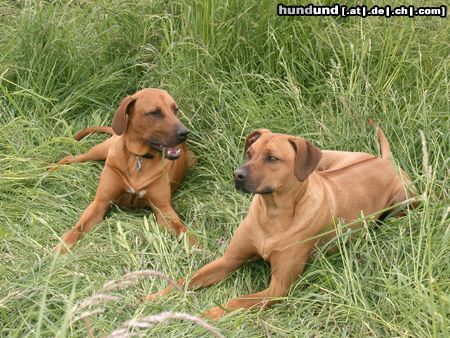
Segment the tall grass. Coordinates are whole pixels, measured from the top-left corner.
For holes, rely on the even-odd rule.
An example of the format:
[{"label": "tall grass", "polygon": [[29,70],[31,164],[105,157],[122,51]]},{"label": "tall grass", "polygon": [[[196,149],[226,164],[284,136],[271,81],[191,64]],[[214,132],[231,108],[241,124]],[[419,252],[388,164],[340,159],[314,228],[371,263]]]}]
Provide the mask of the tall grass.
[{"label": "tall grass", "polygon": [[[120,278],[124,272],[145,269],[161,270],[171,278],[186,277],[202,265],[219,256],[247,210],[249,198],[233,190],[232,171],[241,163],[243,138],[250,130],[264,126],[274,131],[302,135],[324,149],[378,152],[374,134],[366,122],[369,117],[379,121],[390,141],[396,161],[409,173],[424,196],[422,206],[399,219],[389,219],[380,226],[369,224],[349,243],[344,235],[337,240],[339,251],[331,255],[319,250],[285,299],[268,310],[240,312],[215,323],[223,335],[232,337],[291,336],[448,336],[449,332],[449,157],[449,20],[440,18],[338,18],[328,17],[282,18],[276,16],[276,4],[269,1],[143,1],[0,1],[0,336],[87,336],[83,322],[70,323],[70,311],[75,304],[97,292],[106,281]],[[80,153],[103,138],[95,136],[79,143],[72,140],[73,133],[87,126],[109,124],[120,98],[145,86],[166,88],[181,106],[183,122],[193,131],[189,143],[200,159],[173,201],[184,223],[194,229],[204,246],[193,250],[158,228],[150,212],[113,209],[105,220],[77,246],[73,254],[55,258],[51,250],[60,235],[72,225],[93,197],[102,163],[74,164],[48,174],[45,167],[68,153]],[[168,311],[199,313],[228,299],[267,287],[270,275],[265,262],[246,265],[221,284],[194,293],[183,290],[157,302],[141,304],[142,297],[165,286],[165,281],[149,279],[121,293],[123,301],[106,305],[105,312],[89,319],[96,334],[107,335],[126,321]],[[150,336],[207,336],[207,332],[187,322],[174,322],[166,326],[158,325],[148,330]],[[414,0],[416,7],[426,3]],[[405,4],[396,0],[391,5]]]}]

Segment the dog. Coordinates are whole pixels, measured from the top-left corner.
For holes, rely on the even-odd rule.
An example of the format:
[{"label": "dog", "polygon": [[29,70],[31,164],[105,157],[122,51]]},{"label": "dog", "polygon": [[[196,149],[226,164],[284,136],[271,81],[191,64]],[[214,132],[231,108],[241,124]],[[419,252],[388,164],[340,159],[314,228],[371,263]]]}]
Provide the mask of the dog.
[{"label": "dog", "polygon": [[[194,273],[187,286],[190,289],[209,286],[222,280],[244,263],[261,258],[270,262],[271,268],[271,279],[269,287],[263,291],[232,299],[222,306],[214,307],[202,315],[214,319],[222,317],[228,311],[268,306],[287,293],[291,285],[303,271],[311,252],[317,246],[336,237],[337,223],[347,222],[352,229],[361,226],[360,217],[370,215],[375,219],[381,216],[383,211],[415,196],[416,192],[405,172],[398,172],[392,161],[392,155],[389,144],[382,130],[377,128],[377,132],[382,154],[381,158],[365,153],[330,151],[323,152],[311,143],[300,137],[274,133],[266,129],[258,129],[248,135],[245,142],[245,164],[234,172],[235,187],[245,193],[256,194],[251,202],[248,213],[235,232],[222,257],[206,265]],[[152,300],[165,295],[174,288],[170,286],[160,292],[147,296],[145,300]],[[181,287],[185,282],[181,279],[177,282]]]},{"label": "dog", "polygon": [[[66,253],[83,235],[92,230],[103,218],[112,203],[128,208],[151,208],[155,214],[158,223],[177,235],[187,232],[187,228],[183,225],[171,204],[171,194],[178,188],[184,177],[187,169],[196,163],[195,155],[183,144],[187,139],[189,131],[180,121],[178,117],[179,108],[172,97],[164,90],[152,88],[145,88],[122,100],[112,122],[112,127],[104,126],[88,128],[79,132],[74,139],[79,140],[91,133],[106,133],[113,135],[102,143],[96,145],[84,154],[65,157],[49,169],[54,170],[59,165],[89,161],[105,160],[105,165],[102,171],[94,200],[83,213],[74,227],[63,236],[60,244],[54,250],[59,253]],[[192,246],[197,242],[196,237],[189,233],[189,242]]]}]

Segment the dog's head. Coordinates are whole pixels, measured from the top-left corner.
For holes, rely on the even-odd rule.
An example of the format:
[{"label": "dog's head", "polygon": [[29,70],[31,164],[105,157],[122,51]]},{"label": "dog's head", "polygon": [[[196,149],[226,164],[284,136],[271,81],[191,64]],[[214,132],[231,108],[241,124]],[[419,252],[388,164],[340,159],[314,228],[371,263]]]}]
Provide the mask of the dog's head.
[{"label": "dog's head", "polygon": [[140,149],[146,149],[148,153],[155,152],[163,153],[167,159],[174,160],[180,156],[181,150],[176,146],[186,141],[189,131],[180,121],[178,117],[178,113],[179,109],[173,98],[165,90],[150,88],[146,88],[130,96],[125,97],[121,102],[118,109],[113,118],[112,127],[114,131],[117,135],[126,135],[129,141],[137,144],[134,145]]},{"label": "dog's head", "polygon": [[281,134],[276,134],[266,129],[259,129],[250,133],[246,138],[244,151],[245,161],[244,165],[239,168],[234,172],[236,188],[248,193],[263,194],[267,194],[291,187],[294,184],[299,181],[305,181],[318,164],[322,155],[321,151],[309,142],[302,138]]}]

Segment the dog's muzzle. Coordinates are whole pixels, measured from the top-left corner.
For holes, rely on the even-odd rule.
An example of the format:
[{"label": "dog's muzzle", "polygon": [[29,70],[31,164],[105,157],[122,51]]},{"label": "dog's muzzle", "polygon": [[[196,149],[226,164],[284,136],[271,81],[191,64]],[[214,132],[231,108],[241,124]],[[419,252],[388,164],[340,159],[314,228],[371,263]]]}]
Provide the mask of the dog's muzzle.
[{"label": "dog's muzzle", "polygon": [[150,146],[157,150],[164,155],[164,157],[170,160],[175,160],[179,158],[181,154],[181,150],[178,145],[186,141],[188,137],[190,130],[183,126],[177,129],[175,139],[171,143],[174,145],[166,145],[155,142],[151,140],[149,142]]},{"label": "dog's muzzle", "polygon": [[178,139],[180,143],[186,141],[190,132],[190,130],[185,127],[182,127],[178,129],[176,133]]},{"label": "dog's muzzle", "polygon": [[250,193],[246,187],[246,182],[247,176],[248,174],[246,169],[242,167],[234,171],[235,188],[242,191],[246,193]]},{"label": "dog's muzzle", "polygon": [[273,193],[274,189],[270,187],[265,188],[261,190],[257,191],[257,184],[256,184],[249,179],[248,169],[244,166],[243,166],[234,171],[235,187],[236,189],[241,191],[245,193],[254,194],[268,194]]}]

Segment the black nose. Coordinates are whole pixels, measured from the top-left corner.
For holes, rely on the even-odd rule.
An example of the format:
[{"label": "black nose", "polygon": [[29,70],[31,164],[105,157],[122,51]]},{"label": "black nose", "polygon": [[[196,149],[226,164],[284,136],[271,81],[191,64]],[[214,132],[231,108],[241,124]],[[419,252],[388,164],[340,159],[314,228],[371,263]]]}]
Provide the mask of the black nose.
[{"label": "black nose", "polygon": [[234,175],[236,183],[237,182],[241,182],[245,180],[247,176],[247,173],[245,169],[241,168],[240,168],[236,170],[235,169]]},{"label": "black nose", "polygon": [[177,131],[177,138],[180,140],[186,140],[190,131],[187,128],[183,127],[184,128],[179,128]]}]

